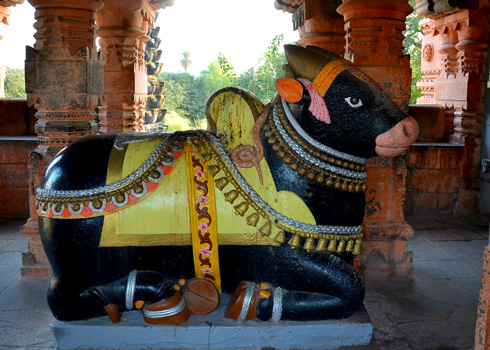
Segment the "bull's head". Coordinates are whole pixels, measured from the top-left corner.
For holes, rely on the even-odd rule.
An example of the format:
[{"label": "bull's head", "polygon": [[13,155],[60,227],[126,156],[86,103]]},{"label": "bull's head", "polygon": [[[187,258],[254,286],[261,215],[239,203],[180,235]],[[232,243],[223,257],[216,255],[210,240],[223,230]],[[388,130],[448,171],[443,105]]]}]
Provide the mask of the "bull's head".
[{"label": "bull's head", "polygon": [[285,45],[285,52],[292,77],[281,78],[276,81],[277,90],[283,99],[288,102],[291,110],[302,128],[313,138],[325,145],[350,154],[366,158],[377,155],[385,157],[391,157],[403,154],[418,136],[418,126],[415,120],[400,109],[374,80],[356,68],[349,62],[325,50],[315,47],[302,47],[291,45]]}]

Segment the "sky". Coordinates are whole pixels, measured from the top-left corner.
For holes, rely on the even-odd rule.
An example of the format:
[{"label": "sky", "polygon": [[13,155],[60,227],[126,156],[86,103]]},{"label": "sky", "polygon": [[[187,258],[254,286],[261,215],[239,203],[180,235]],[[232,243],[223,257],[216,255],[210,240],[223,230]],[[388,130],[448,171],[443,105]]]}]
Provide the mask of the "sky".
[{"label": "sky", "polygon": [[[197,75],[222,53],[234,65],[236,72],[240,73],[256,65],[275,35],[284,34],[283,44],[294,42],[300,38],[298,32],[293,30],[291,14],[283,12],[274,8],[274,0],[175,0],[175,4],[159,11],[155,26],[159,26],[161,43],[159,47],[163,52],[161,60],[165,72],[184,72],[181,62],[183,52],[187,51],[191,54],[190,59],[192,63],[188,69],[189,74]],[[4,37],[0,42],[0,64],[15,68],[24,68],[25,46],[34,46],[34,9],[27,1],[23,4],[11,7],[10,26],[0,25],[0,34]]]}]

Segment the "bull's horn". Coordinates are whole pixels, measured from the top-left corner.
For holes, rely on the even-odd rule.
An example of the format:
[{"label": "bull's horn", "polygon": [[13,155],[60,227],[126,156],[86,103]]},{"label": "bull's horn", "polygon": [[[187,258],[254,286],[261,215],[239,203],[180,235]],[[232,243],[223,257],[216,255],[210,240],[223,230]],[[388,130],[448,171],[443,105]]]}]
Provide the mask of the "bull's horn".
[{"label": "bull's horn", "polygon": [[327,64],[335,60],[343,61],[347,64],[351,65],[351,63],[343,58],[323,49],[313,46],[303,47],[295,45],[284,45],[285,56],[288,63],[289,67],[294,74],[296,78],[304,78],[313,82],[315,79]]}]

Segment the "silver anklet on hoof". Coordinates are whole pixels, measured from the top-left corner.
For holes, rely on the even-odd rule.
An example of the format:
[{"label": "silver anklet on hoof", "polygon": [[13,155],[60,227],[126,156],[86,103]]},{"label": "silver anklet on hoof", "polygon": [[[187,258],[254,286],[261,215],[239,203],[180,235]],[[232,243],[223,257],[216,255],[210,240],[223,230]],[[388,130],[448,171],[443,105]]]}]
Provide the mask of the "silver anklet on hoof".
[{"label": "silver anklet on hoof", "polygon": [[134,270],[129,274],[126,288],[126,292],[125,305],[127,310],[132,310],[134,306],[134,298],[136,281],[137,271],[138,270]]},{"label": "silver anklet on hoof", "polygon": [[255,283],[247,282],[247,286],[241,311],[237,321],[241,323],[243,323],[249,310],[251,302],[255,289]]},{"label": "silver anklet on hoof", "polygon": [[186,302],[184,298],[181,298],[181,300],[178,305],[169,309],[165,310],[153,311],[147,309],[146,306],[143,309],[143,314],[145,317],[153,319],[162,318],[168,317],[176,315],[186,308]]},{"label": "silver anklet on hoof", "polygon": [[274,289],[274,293],[273,306],[271,321],[272,319],[272,322],[277,323],[280,321],[282,314],[282,299],[283,295],[281,286]]}]

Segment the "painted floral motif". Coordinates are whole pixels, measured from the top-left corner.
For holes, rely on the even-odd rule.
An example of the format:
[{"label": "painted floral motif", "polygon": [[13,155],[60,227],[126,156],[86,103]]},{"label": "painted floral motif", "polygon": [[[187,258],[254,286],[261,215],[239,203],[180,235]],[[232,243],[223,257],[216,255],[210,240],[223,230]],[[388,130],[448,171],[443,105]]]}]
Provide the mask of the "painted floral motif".
[{"label": "painted floral motif", "polygon": [[201,180],[205,175],[205,173],[201,170],[199,168],[199,170],[195,172],[195,177],[196,175],[197,179]]},{"label": "painted floral motif", "polygon": [[204,257],[210,257],[208,256],[212,253],[209,247],[202,247],[200,251],[200,255]]},{"label": "painted floral motif", "polygon": [[201,206],[209,204],[208,203],[208,197],[203,195],[202,195],[197,198],[197,203],[201,205]]},{"label": "painted floral motif", "polygon": [[205,275],[209,275],[213,273],[213,270],[209,268],[204,268],[201,270]]},{"label": "painted floral motif", "polygon": [[208,231],[209,230],[208,223],[202,222],[200,222],[198,227],[198,231],[199,230],[204,233]]}]

